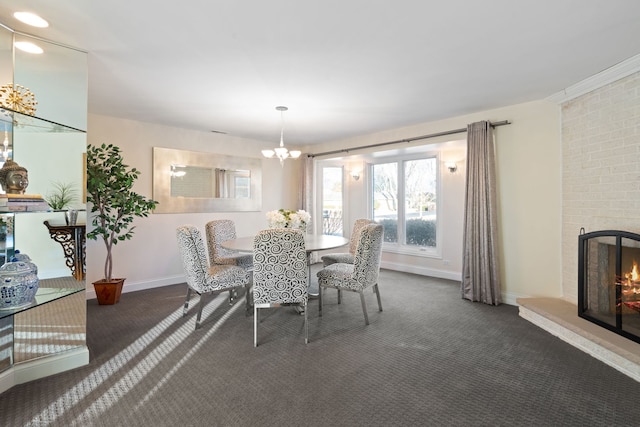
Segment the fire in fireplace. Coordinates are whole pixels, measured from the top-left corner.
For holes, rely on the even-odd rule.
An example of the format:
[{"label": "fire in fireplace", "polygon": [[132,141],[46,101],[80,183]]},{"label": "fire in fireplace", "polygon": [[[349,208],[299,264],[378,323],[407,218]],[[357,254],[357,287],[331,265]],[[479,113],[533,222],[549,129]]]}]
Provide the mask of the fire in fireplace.
[{"label": "fire in fireplace", "polygon": [[623,231],[608,230],[585,233],[583,229],[579,237],[578,310],[579,316],[636,342],[640,343],[640,274],[638,265],[640,261],[640,234]]}]

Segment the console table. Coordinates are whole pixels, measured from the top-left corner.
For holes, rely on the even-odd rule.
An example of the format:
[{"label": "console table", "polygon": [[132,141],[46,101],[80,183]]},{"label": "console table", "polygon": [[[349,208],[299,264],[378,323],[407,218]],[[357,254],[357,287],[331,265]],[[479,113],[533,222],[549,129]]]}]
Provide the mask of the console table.
[{"label": "console table", "polygon": [[61,244],[66,259],[65,263],[71,270],[73,277],[77,280],[84,280],[86,268],[85,258],[86,254],[86,245],[85,224],[67,225],[51,225],[48,220],[43,222],[49,230],[50,236],[53,240]]}]

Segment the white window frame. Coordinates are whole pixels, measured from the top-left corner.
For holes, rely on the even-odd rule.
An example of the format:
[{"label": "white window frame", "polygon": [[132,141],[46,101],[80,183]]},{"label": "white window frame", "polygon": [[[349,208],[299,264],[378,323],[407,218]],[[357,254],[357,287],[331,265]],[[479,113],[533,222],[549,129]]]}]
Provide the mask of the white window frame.
[{"label": "white window frame", "polygon": [[322,222],[323,220],[323,205],[324,197],[323,174],[324,167],[340,168],[342,171],[342,218],[343,223],[342,226],[343,236],[350,231],[350,226],[348,223],[347,201],[346,168],[344,163],[337,161],[327,161],[319,160],[316,164],[316,187],[318,198],[317,197],[318,202],[316,208],[315,216],[318,220],[315,227],[317,234],[322,234],[323,230]]},{"label": "white window frame", "polygon": [[[383,242],[383,252],[395,253],[415,256],[442,259],[442,227],[441,214],[442,194],[441,189],[442,183],[440,155],[439,151],[431,151],[418,154],[383,156],[370,159],[367,163],[367,173],[364,178],[367,179],[367,200],[369,217],[374,219],[373,212],[373,166],[379,164],[398,162],[398,167],[398,243]],[[401,243],[405,241],[405,201],[404,192],[405,188],[404,181],[404,162],[411,160],[429,159],[434,158],[436,162],[436,190],[437,194],[436,213],[436,247],[418,247]]]}]

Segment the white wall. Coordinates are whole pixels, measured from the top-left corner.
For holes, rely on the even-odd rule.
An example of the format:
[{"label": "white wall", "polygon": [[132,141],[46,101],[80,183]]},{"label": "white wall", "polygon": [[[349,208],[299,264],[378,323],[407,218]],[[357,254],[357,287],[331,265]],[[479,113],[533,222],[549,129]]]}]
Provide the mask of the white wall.
[{"label": "white wall", "polygon": [[[265,212],[296,203],[296,196],[284,191],[284,187],[296,185],[285,183],[284,177],[296,166],[287,163],[282,168],[277,160],[264,159],[262,163],[263,171],[263,199],[261,212],[244,212],[161,214],[153,214],[148,217],[135,220],[135,234],[131,240],[118,243],[114,251],[114,277],[126,277],[125,292],[150,287],[178,283],[184,280],[181,262],[178,257],[175,233],[176,227],[185,224],[192,224],[199,227],[204,236],[204,225],[210,220],[228,218],[235,220],[238,236],[251,235],[266,226]],[[261,149],[269,148],[274,144],[243,139],[230,136],[168,127],[97,115],[89,115],[88,142],[92,144],[114,143],[122,148],[125,163],[140,170],[142,174],[134,187],[134,191],[152,198],[152,150],[154,146],[259,158]],[[87,241],[87,284],[103,278],[105,249],[103,242],[99,241]],[[89,286],[87,296],[92,297],[91,286]]]}]

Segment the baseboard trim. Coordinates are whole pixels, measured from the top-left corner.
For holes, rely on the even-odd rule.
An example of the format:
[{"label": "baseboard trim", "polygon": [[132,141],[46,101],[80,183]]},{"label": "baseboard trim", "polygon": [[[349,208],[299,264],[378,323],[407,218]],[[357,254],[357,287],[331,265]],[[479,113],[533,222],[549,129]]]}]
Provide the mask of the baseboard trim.
[{"label": "baseboard trim", "polygon": [[404,264],[385,261],[382,261],[380,267],[391,270],[404,272],[426,276],[440,278],[457,281],[461,281],[461,272],[441,270],[426,267]]},{"label": "baseboard trim", "polygon": [[[130,283],[125,281],[122,293],[134,292],[137,291],[151,289],[165,286],[177,284],[186,282],[186,277],[183,275],[177,275],[149,281]],[[96,299],[96,294],[92,284],[86,288],[86,299]]]},{"label": "baseboard trim", "polygon": [[[461,282],[461,272],[441,270],[405,264],[382,261],[381,268],[425,276],[446,279]],[[177,284],[186,282],[186,277],[177,275],[161,279],[157,279],[152,281],[129,284],[125,283],[122,292],[125,293]],[[516,300],[527,296],[518,294],[502,293],[502,302],[507,305],[518,306]],[[95,291],[92,286],[87,286],[86,295],[87,300],[96,298]]]}]

